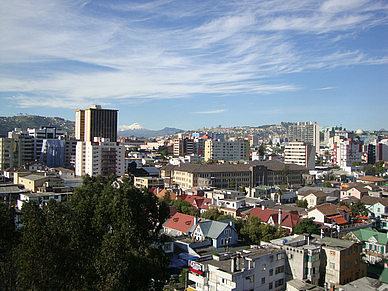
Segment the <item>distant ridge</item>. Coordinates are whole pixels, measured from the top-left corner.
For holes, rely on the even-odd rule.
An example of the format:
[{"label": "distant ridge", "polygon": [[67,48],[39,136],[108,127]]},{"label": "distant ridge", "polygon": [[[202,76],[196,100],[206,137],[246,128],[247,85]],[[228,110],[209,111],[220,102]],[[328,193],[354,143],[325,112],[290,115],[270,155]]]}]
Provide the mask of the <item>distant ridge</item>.
[{"label": "distant ridge", "polygon": [[[164,129],[158,130],[149,130],[142,127],[143,128],[136,128],[136,126],[134,126],[134,129],[120,130],[118,133],[119,136],[124,137],[130,137],[130,136],[142,138],[149,138],[163,136],[170,135],[174,134],[178,132],[182,132],[182,130],[181,129],[165,127]],[[134,125],[139,125],[135,123],[130,126]]]},{"label": "distant ridge", "polygon": [[28,128],[32,128],[49,127],[54,126],[63,130],[69,133],[69,134],[73,134],[75,130],[75,125],[74,121],[70,121],[59,117],[47,117],[35,115],[16,115],[18,116],[6,117],[0,117],[0,135],[4,135],[7,136],[8,132],[12,131],[16,128],[21,128],[19,129],[25,130]]}]

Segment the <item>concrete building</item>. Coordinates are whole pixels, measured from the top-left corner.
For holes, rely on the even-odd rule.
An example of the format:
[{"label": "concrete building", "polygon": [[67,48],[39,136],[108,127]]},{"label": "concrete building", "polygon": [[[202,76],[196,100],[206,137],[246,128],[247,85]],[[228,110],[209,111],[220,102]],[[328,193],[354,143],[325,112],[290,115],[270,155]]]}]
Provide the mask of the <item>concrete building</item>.
[{"label": "concrete building", "polygon": [[360,144],[356,144],[352,139],[347,139],[349,140],[339,142],[334,144],[333,157],[333,164],[342,168],[347,167],[351,167],[353,162],[361,162],[362,160],[362,149]]},{"label": "concrete building", "polygon": [[222,141],[209,139],[205,141],[205,161],[212,160],[226,160],[230,161],[249,160],[249,151],[250,147],[249,145],[249,141],[245,140],[229,141]]},{"label": "concrete building", "polygon": [[370,164],[374,164],[379,161],[388,161],[388,145],[383,143],[375,142],[367,145],[366,151],[367,155],[367,163]]},{"label": "concrete building", "polygon": [[204,258],[197,260],[189,260],[189,266],[190,268],[189,279],[196,284],[189,286],[188,290],[202,291],[207,290],[232,290],[236,291],[249,290],[276,290],[281,291],[285,290],[285,251],[279,249],[267,246],[262,246],[257,248],[253,248],[232,254],[227,253]]},{"label": "concrete building", "polygon": [[118,110],[106,109],[102,109],[101,105],[95,105],[89,108],[82,110],[76,110],[75,117],[75,136],[77,140],[88,142],[92,142],[96,136],[97,137],[108,138],[110,141],[115,142],[117,141],[117,120]]},{"label": "concrete building", "polygon": [[137,188],[149,188],[147,189],[156,188],[164,188],[164,181],[162,178],[152,177],[134,177],[134,186]]},{"label": "concrete building", "polygon": [[100,176],[108,177],[112,174],[116,176],[123,176],[125,173],[125,147],[116,142],[112,142],[108,139],[102,138],[94,138],[93,142],[78,141],[76,149],[76,176],[82,176],[86,174],[93,176],[102,175]]},{"label": "concrete building", "polygon": [[266,161],[264,162],[253,162],[245,164],[212,164],[208,165],[190,164],[182,164],[179,166],[167,165],[161,169],[161,177],[165,179],[165,185],[171,186],[178,185],[183,188],[190,188],[198,186],[210,186],[220,188],[229,188],[233,185],[236,190],[240,187],[255,187],[265,185],[271,186],[276,185],[280,185],[284,183],[289,184],[302,184],[302,174],[308,174],[308,169],[302,166],[292,164],[286,165],[277,161]]},{"label": "concrete building", "polygon": [[361,257],[362,245],[352,241],[326,237],[320,240],[322,246],[320,272],[321,282],[323,282],[330,288],[339,284],[343,285],[360,278],[366,276],[366,266]]},{"label": "concrete building", "polygon": [[179,139],[174,139],[173,150],[173,152],[174,156],[178,156],[180,157],[182,156],[194,154],[194,141],[193,139],[185,138],[177,138]]},{"label": "concrete building", "polygon": [[311,170],[315,168],[315,147],[310,144],[303,142],[290,142],[285,146],[284,153],[284,163],[287,164],[295,164],[299,165],[304,166]]},{"label": "concrete building", "polygon": [[42,127],[38,129],[32,129],[28,128],[27,131],[28,131],[28,135],[34,138],[34,160],[39,160],[42,152],[43,141],[46,140],[57,140],[58,138],[66,136],[66,132],[61,129],[54,127]]},{"label": "concrete building", "polygon": [[270,245],[277,248],[282,248],[286,253],[285,269],[286,281],[294,279],[298,279],[302,281],[308,281],[314,285],[318,285],[320,274],[319,270],[320,266],[320,260],[321,246],[314,237],[310,237],[303,235],[294,235],[286,237],[273,240],[266,244]]},{"label": "concrete building", "polygon": [[317,149],[321,148],[320,147],[320,131],[319,126],[320,125],[315,122],[298,122],[297,124],[293,124],[289,125],[288,130],[288,137],[289,141],[293,142],[294,141],[300,141],[312,144]]}]

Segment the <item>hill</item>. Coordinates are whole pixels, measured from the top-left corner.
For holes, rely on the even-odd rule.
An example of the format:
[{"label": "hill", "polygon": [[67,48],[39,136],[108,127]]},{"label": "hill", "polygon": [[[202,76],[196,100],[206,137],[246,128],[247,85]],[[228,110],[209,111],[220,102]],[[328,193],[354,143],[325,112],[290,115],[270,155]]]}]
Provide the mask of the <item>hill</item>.
[{"label": "hill", "polygon": [[19,128],[25,130],[28,128],[35,128],[55,126],[56,127],[64,130],[68,132],[69,134],[74,133],[75,127],[74,121],[70,121],[59,117],[48,117],[33,115],[17,115],[19,116],[5,117],[0,117],[0,135],[4,135],[6,136],[8,132],[14,130],[14,128]]},{"label": "hill", "polygon": [[164,127],[166,128],[159,130],[150,130],[143,128],[124,130],[118,132],[118,135],[122,137],[130,137],[132,136],[142,138],[150,138],[164,136],[168,135],[172,135],[178,132],[181,132],[182,130],[175,128]]}]

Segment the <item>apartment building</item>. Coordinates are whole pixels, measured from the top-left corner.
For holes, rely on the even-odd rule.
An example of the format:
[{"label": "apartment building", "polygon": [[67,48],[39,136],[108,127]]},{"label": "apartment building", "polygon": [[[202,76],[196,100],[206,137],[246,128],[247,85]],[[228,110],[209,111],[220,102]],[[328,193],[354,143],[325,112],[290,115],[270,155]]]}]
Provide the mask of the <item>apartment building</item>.
[{"label": "apartment building", "polygon": [[134,177],[134,186],[137,188],[149,188],[147,189],[156,188],[164,188],[164,181],[162,178],[152,177]]},{"label": "apartment building", "polygon": [[320,277],[320,262],[321,244],[317,242],[316,238],[303,235],[294,235],[272,240],[269,243],[265,243],[277,248],[282,248],[286,253],[286,260],[285,269],[286,281],[294,279],[298,279],[302,281],[309,281],[312,285],[317,285]]},{"label": "apartment building", "polygon": [[205,141],[205,161],[212,160],[226,160],[230,161],[249,160],[249,150],[250,148],[248,140],[225,141],[209,139]]},{"label": "apartment building", "polygon": [[75,136],[77,140],[88,142],[92,142],[96,136],[97,137],[108,138],[110,141],[115,142],[117,141],[117,120],[118,110],[107,109],[103,109],[100,105],[93,105],[93,107],[82,110],[76,110],[75,117]]},{"label": "apartment building", "polygon": [[39,160],[42,152],[42,149],[44,141],[51,140],[57,140],[57,139],[66,135],[66,132],[61,129],[54,127],[42,127],[38,129],[33,128],[33,129],[28,128],[27,130],[29,136],[33,137],[34,141],[34,160]]},{"label": "apartment building", "polygon": [[86,174],[93,176],[102,175],[100,176],[108,177],[112,175],[119,176],[123,176],[125,173],[125,147],[117,142],[112,142],[108,139],[95,137],[93,142],[78,141],[76,148],[76,176],[82,176]]},{"label": "apartment building", "polygon": [[356,144],[352,139],[348,139],[348,140],[335,143],[334,144],[333,157],[333,161],[334,165],[336,165],[342,168],[345,167],[351,167],[353,162],[361,162],[362,160],[362,148],[360,144]]},{"label": "apartment building", "polygon": [[302,142],[290,142],[285,146],[284,155],[284,163],[287,164],[295,164],[307,167],[310,170],[315,168],[315,147],[308,143]]},{"label": "apartment building", "polygon": [[379,161],[388,161],[388,145],[383,143],[376,142],[372,143],[371,143],[366,146],[367,159],[367,163],[370,164],[374,164]]},{"label": "apartment building", "polygon": [[321,282],[323,282],[330,288],[339,284],[343,285],[367,275],[366,266],[361,257],[362,245],[358,243],[348,240],[344,240],[326,237],[320,240],[321,246],[322,244],[320,272]]},{"label": "apartment building", "polygon": [[173,139],[173,152],[174,156],[182,156],[194,154],[194,139],[184,138]]},{"label": "apartment building", "polygon": [[285,290],[285,251],[280,249],[267,246],[260,246],[262,247],[252,248],[231,254],[227,253],[189,261],[190,270],[188,279],[194,282],[194,285],[189,286],[188,290],[200,291],[209,290],[232,290],[236,291],[243,290],[276,290],[281,291]]},{"label": "apartment building", "polygon": [[320,125],[315,122],[296,122],[298,123],[289,125],[288,130],[288,137],[289,141],[293,142],[294,141],[300,141],[312,144],[318,150],[320,147],[320,130],[319,126]]}]

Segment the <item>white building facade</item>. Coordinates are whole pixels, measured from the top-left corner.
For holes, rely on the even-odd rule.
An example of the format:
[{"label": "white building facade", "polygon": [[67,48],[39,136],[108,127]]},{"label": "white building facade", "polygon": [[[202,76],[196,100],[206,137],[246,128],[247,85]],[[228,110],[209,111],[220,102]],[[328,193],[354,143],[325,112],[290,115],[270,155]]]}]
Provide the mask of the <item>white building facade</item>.
[{"label": "white building facade", "polygon": [[125,146],[121,145],[117,142],[111,142],[109,139],[96,137],[93,142],[88,142],[78,141],[76,149],[76,176],[82,176],[86,174],[92,176],[96,176],[100,175],[106,177],[113,175],[118,176],[123,176],[125,173]]},{"label": "white building facade", "polygon": [[284,163],[287,164],[295,164],[307,167],[309,169],[314,169],[315,167],[315,147],[308,143],[302,142],[290,142],[285,146],[284,155]]},{"label": "white building facade", "polygon": [[342,168],[345,167],[351,167],[353,162],[361,162],[362,160],[362,152],[361,145],[354,143],[353,139],[348,139],[348,140],[340,142],[334,144],[333,159],[333,163],[338,166]]},{"label": "white building facade", "polygon": [[227,160],[232,161],[245,160],[249,160],[249,152],[250,146],[248,140],[227,141],[213,140],[210,139],[205,141],[205,161],[212,160]]}]

